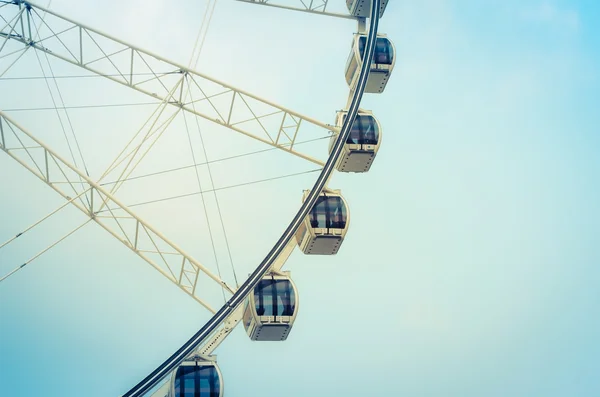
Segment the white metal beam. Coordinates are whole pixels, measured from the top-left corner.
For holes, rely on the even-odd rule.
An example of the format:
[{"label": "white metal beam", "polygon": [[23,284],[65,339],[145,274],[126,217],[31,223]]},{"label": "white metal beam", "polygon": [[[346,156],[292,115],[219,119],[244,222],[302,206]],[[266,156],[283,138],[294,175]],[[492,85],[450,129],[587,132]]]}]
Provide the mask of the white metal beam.
[{"label": "white metal beam", "polygon": [[[208,302],[198,296],[198,276],[202,273],[229,292],[234,294],[235,290],[192,257],[134,213],[111,194],[32,135],[0,110],[0,149],[17,161],[117,239],[174,283],[187,294],[213,313],[216,312]],[[98,210],[104,206],[109,209],[105,216],[97,216]],[[116,209],[120,210],[119,217],[113,213]]]},{"label": "white metal beam", "polygon": [[[10,40],[46,53],[56,58],[84,69],[213,122],[217,124],[314,163],[323,166],[324,162],[298,150],[294,145],[297,139],[308,139],[318,137],[329,131],[340,132],[337,127],[316,120],[181,65],[118,39],[29,2],[22,2],[18,6],[0,8],[0,17],[10,22],[0,32],[0,47]],[[169,92],[173,80],[186,76],[184,80],[189,97]],[[149,73],[151,78],[139,77]],[[33,38],[37,34],[41,34],[39,39]],[[16,29],[22,24],[24,29]],[[35,24],[40,23],[39,30]]]},{"label": "white metal beam", "polygon": [[332,17],[355,20],[358,18],[349,14],[332,13],[325,11],[329,0],[309,0],[311,1],[299,0],[294,2],[298,6],[293,6],[274,3],[268,0],[235,0],[241,2],[260,5],[269,6],[288,10],[304,12]]}]

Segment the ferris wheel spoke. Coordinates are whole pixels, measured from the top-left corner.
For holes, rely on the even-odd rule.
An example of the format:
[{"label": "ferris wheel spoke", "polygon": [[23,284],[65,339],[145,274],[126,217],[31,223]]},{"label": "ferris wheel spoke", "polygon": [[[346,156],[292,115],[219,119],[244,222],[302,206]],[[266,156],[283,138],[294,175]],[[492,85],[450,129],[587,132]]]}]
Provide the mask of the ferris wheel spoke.
[{"label": "ferris wheel spoke", "polygon": [[90,218],[83,223],[63,236],[58,240],[53,243],[17,267],[4,276],[0,277],[0,282],[5,280],[12,276],[18,271],[22,269],[56,246],[86,225],[92,220]]},{"label": "ferris wheel spoke", "polygon": [[[120,174],[115,183],[110,190],[111,195],[115,193],[131,175],[144,158],[150,151],[179,113],[181,109],[177,109],[163,121],[159,122],[167,105],[163,102],[157,108],[121,152],[102,175],[98,182],[101,182],[106,176],[120,168]],[[147,126],[149,126],[148,130],[146,134],[138,144],[133,144],[135,140]],[[175,91],[178,87],[182,80],[172,88],[171,92]],[[127,154],[123,156],[129,147],[133,146]],[[120,166],[126,162],[123,168]]]},{"label": "ferris wheel spoke", "polygon": [[20,48],[18,49],[2,55],[1,57],[0,55],[0,59],[6,58],[15,54],[23,52],[27,49],[25,48]]},{"label": "ferris wheel spoke", "polygon": [[356,20],[355,16],[347,14],[334,13],[328,12],[326,10],[328,4],[328,0],[299,0],[289,1],[289,4],[283,4],[278,1],[274,2],[274,3],[268,0],[236,0],[242,2],[252,4],[267,6],[289,10],[296,11],[305,12],[319,15]]},{"label": "ferris wheel spoke", "polygon": [[[176,245],[121,203],[110,193],[66,161],[1,111],[0,112],[0,149],[6,153],[44,182],[122,243],[174,283],[187,294],[210,311],[215,312],[210,303],[198,296],[205,279],[214,281],[221,288],[232,294],[236,291],[225,282]],[[102,215],[98,214],[100,208],[105,208]],[[200,278],[201,273],[206,277]]]},{"label": "ferris wheel spoke", "polygon": [[24,9],[20,9],[18,13],[9,20],[3,17],[2,20],[7,22],[0,31],[0,37],[4,38],[0,43],[0,53],[2,51],[9,41],[9,39],[19,38],[23,37],[17,33],[15,29],[18,23],[22,21],[22,16],[24,12]]},{"label": "ferris wheel spoke", "polygon": [[[358,112],[362,96],[367,86],[370,70],[370,64],[365,62],[360,65],[358,83],[348,110],[347,116],[343,123],[339,136],[331,149],[330,156],[319,177],[305,199],[301,207],[287,229],[261,263],[242,285],[238,289],[231,299],[200,329],[183,345],[145,378],[122,396],[126,397],[139,397],[163,380],[168,374],[185,361],[187,357],[212,336],[217,329],[234,313],[272,267],[276,260],[293,240],[303,221],[317,202],[341,154]],[[379,14],[380,0],[373,0],[370,9],[368,34],[365,45],[364,55],[367,59],[371,59],[375,53],[375,49],[380,13]]]},{"label": "ferris wheel spoke", "polygon": [[[5,43],[12,41],[37,50],[106,78],[239,133],[321,166],[325,163],[295,149],[294,144],[298,137],[303,140],[322,135],[324,131],[339,132],[339,128],[316,120],[244,91],[124,42],[29,2],[19,2],[19,7],[5,7],[0,10],[0,16],[9,22],[0,31],[0,57]],[[172,92],[172,88],[183,75],[186,87],[181,86],[179,92]],[[43,37],[36,41],[35,36]],[[39,30],[36,24],[39,20]],[[17,27],[23,25],[22,30]]]}]

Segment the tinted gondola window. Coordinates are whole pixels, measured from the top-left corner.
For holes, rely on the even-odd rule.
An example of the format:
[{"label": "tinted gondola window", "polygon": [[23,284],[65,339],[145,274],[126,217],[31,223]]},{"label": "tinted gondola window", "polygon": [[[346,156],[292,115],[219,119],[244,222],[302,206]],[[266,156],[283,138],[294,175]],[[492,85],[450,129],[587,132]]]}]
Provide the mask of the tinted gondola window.
[{"label": "tinted gondola window", "polygon": [[309,214],[312,228],[337,228],[342,229],[346,227],[347,213],[344,203],[340,197],[320,196]]},{"label": "tinted gondola window", "polygon": [[372,116],[364,115],[357,115],[346,143],[353,144],[365,144],[374,145],[378,143],[378,139],[379,135],[377,124],[375,120]]},{"label": "tinted gondola window", "polygon": [[[390,65],[393,63],[393,48],[391,43],[388,39],[383,37],[376,38],[375,51],[373,57],[373,62],[377,64],[381,64]],[[362,35],[359,39],[359,51],[362,60],[364,58],[364,54],[366,41],[366,37]]]},{"label": "tinted gondola window", "polygon": [[174,387],[175,397],[219,397],[220,393],[220,383],[217,369],[213,366],[204,366],[200,365],[194,366],[189,366],[185,365],[178,368],[176,375]]},{"label": "tinted gondola window", "polygon": [[265,279],[260,281],[254,290],[254,296],[256,311],[259,316],[293,316],[295,308],[295,293],[291,282],[287,280]]}]

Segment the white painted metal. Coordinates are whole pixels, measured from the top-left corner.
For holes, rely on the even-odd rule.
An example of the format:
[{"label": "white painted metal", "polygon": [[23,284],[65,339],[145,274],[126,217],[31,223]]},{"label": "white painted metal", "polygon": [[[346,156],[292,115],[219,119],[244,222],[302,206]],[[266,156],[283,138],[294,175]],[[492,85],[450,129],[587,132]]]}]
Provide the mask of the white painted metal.
[{"label": "white painted metal", "polygon": [[[349,172],[360,173],[369,171],[382,142],[382,129],[378,120],[373,116],[371,111],[364,110],[360,109],[354,123],[355,124],[359,122],[360,117],[370,117],[374,122],[374,128],[376,129],[378,138],[376,144],[369,144],[345,143],[344,148],[336,167],[339,172]],[[336,125],[341,126],[344,120],[347,115],[347,111],[344,110],[337,112]],[[338,137],[338,134],[331,136],[329,148],[330,152]]]},{"label": "white painted metal", "polygon": [[167,380],[169,381],[164,382],[162,386],[151,394],[149,397],[169,397],[171,385],[171,379]]},{"label": "white painted metal", "polygon": [[[344,228],[316,228],[311,225],[310,216],[310,212],[305,218],[302,224],[298,229],[296,233],[296,240],[299,247],[305,254],[332,255],[337,253],[349,228],[350,220],[350,212],[347,204],[339,190],[329,190],[323,191],[319,196],[326,197],[339,197],[342,201],[346,209],[346,223]],[[306,200],[310,192],[309,190],[304,190],[303,201]]]},{"label": "white painted metal", "polygon": [[[215,350],[235,328],[239,324],[242,322],[244,306],[240,305],[207,340],[199,349],[187,359],[192,360],[195,356],[199,355],[203,357],[210,356]],[[286,247],[274,262],[271,271],[276,273],[281,271],[282,268],[297,245],[295,240],[290,240]],[[166,397],[165,389],[161,388],[159,390],[152,394],[152,397]],[[298,306],[298,299],[296,302]]]},{"label": "white painted metal", "polygon": [[[185,360],[196,349],[211,338],[214,334],[231,315],[236,312],[243,301],[252,291],[254,287],[288,248],[290,243],[322,191],[330,177],[341,152],[343,142],[347,139],[351,125],[357,113],[367,82],[370,71],[369,65],[363,64],[355,87],[351,88],[351,99],[348,106],[348,116],[340,133],[340,138],[336,143],[316,182],[299,210],[276,244],[245,282],[240,286],[232,298],[197,332],[174,353],[146,377],[126,393],[122,397],[139,397],[159,382]],[[373,0],[365,53],[368,59],[372,58],[374,51],[379,19],[379,0]]]},{"label": "white painted metal", "polygon": [[[197,295],[198,276],[203,273],[231,293],[235,290],[138,216],[108,192],[33,136],[0,110],[0,148],[75,206],[175,284],[186,293],[214,314],[214,310],[210,304]],[[96,216],[98,208],[104,204],[108,210],[108,215],[101,217]],[[113,213],[119,209],[124,215],[117,216]],[[44,153],[39,157],[37,153]],[[73,201],[72,196],[78,198]]]},{"label": "white painted metal", "polygon": [[[176,63],[144,50],[29,2],[22,2],[25,12],[16,7],[0,7],[0,16],[15,22],[0,30],[0,56],[5,43],[11,40],[43,52],[162,101],[279,149],[319,165],[323,166],[324,162],[299,151],[294,146],[302,131],[313,129],[336,132],[337,128],[291,110]],[[190,93],[192,99],[170,92],[169,85],[174,76],[185,76],[183,89]],[[35,19],[43,20],[40,12],[45,13],[42,27],[53,33],[35,41],[29,30],[35,31]],[[153,78],[136,80],[141,73],[151,73]],[[60,22],[61,30],[52,29],[53,22]],[[18,33],[16,28],[20,23],[26,27]],[[101,52],[102,56],[93,57],[88,55]],[[54,45],[51,49],[45,45]],[[15,15],[9,14],[11,9]],[[60,45],[52,44],[58,41]]]},{"label": "white painted metal", "polygon": [[[346,0],[346,4],[351,15],[358,17],[368,17],[370,12],[372,0]],[[386,8],[387,4],[387,0],[380,0],[380,7],[379,14],[380,18],[382,17]]]},{"label": "white painted metal", "polygon": [[82,224],[77,227],[61,237],[61,238],[50,245],[14,269],[6,275],[0,278],[0,283],[6,279],[32,262],[57,245],[76,232],[92,220],[88,219]]},{"label": "white painted metal", "polygon": [[[162,99],[167,99],[168,103],[182,107],[182,105],[186,105],[180,99],[179,103],[176,102],[172,96],[167,96]],[[240,97],[245,94],[240,91],[233,91],[233,98],[231,104],[231,109],[229,110],[229,114],[230,118],[233,110],[233,102],[235,101],[236,95],[236,94],[240,96]],[[38,48],[36,49],[48,52],[48,49],[43,48],[39,48],[36,43],[25,43],[23,40],[19,40],[31,47]],[[293,146],[295,138],[296,137],[300,122],[298,122],[298,125],[296,129],[296,133],[294,134],[294,138],[290,139],[289,147],[291,148]],[[279,138],[282,134],[287,136],[289,138],[285,132],[281,127],[278,132],[276,142],[277,145]],[[119,83],[129,85],[133,85],[133,72],[130,77],[129,84],[127,84],[127,79],[125,78],[125,83],[121,82]],[[260,121],[261,117],[268,117],[266,116],[261,116],[253,115],[254,117],[252,120],[261,122]],[[10,34],[10,32],[4,37],[7,39],[9,38],[14,39],[18,39],[18,37],[13,37],[11,32]],[[108,59],[110,62],[110,57],[115,54],[111,54],[101,58],[104,59]],[[93,70],[84,66],[83,64],[83,60],[81,59],[80,63],[83,65],[79,65],[89,70]],[[39,176],[33,168],[25,166],[31,171],[35,173]],[[181,74],[188,75],[185,73],[191,73],[188,71],[189,72],[184,71],[180,71]],[[237,303],[233,302],[228,305],[233,308],[235,304]],[[93,207],[90,207],[90,214],[93,214]],[[131,53],[133,58],[135,48],[134,50],[133,48]],[[154,80],[160,80],[159,76],[155,75],[156,79]],[[80,50],[81,57],[82,59],[83,50]],[[331,126],[324,127],[332,130],[334,129],[329,127]],[[207,97],[208,98],[203,98],[199,100],[211,99]],[[282,121],[282,125],[285,121],[285,115],[283,120]],[[80,47],[84,46],[83,45],[81,41],[80,43]],[[101,74],[109,78],[111,77],[104,74]],[[24,34],[20,37],[23,39],[25,36]],[[92,195],[95,189],[91,189]],[[80,26],[80,33],[82,32],[82,28]],[[26,165],[21,161],[17,160],[22,163],[20,164]],[[357,90],[362,93],[362,89]],[[161,85],[166,89],[162,83],[161,81]],[[137,88],[135,88],[139,91],[143,91]],[[133,61],[131,64],[132,68],[133,66]],[[307,196],[305,192],[305,200]],[[119,217],[114,217],[112,218],[116,219]],[[238,323],[236,321],[233,326]],[[98,60],[96,60],[90,62],[95,62]],[[229,125],[229,118],[227,122]],[[276,252],[283,252],[280,250]],[[116,79],[112,79],[116,81],[118,80]],[[99,191],[98,191],[98,193],[103,193]],[[270,137],[272,142],[273,141],[271,137]],[[234,317],[233,314],[230,316]],[[84,27],[83,29],[88,29]],[[200,116],[205,117],[205,116],[200,115]],[[144,250],[144,251],[149,252],[149,251]],[[28,36],[31,37],[31,34]],[[125,76],[122,75],[122,77],[125,77]],[[141,83],[136,83],[139,84],[143,84]],[[376,32],[376,28],[375,26],[375,30]],[[215,122],[219,122],[218,120]],[[46,174],[48,175],[48,171]],[[292,244],[292,248],[293,250],[293,246]],[[234,310],[234,314],[236,313]],[[61,58],[60,56],[57,57]],[[156,58],[159,59],[160,61],[160,58]],[[234,129],[235,131],[235,128],[231,128]],[[138,224],[135,225],[139,225],[139,222]],[[23,19],[20,20],[23,21]],[[1,37],[1,32],[0,35]],[[65,58],[67,57],[62,57]],[[222,94],[217,94],[220,95]],[[356,111],[355,109],[354,112]],[[48,153],[47,151],[46,154]],[[41,175],[41,170],[40,173]]]},{"label": "white painted metal", "polygon": [[[365,90],[366,93],[382,93],[390,77],[394,67],[396,59],[395,48],[391,40],[387,39],[387,36],[383,34],[378,34],[376,38],[387,40],[391,46],[392,50],[392,65],[378,63],[373,59],[370,67],[371,69]],[[359,41],[362,36],[366,39],[367,34],[359,33],[354,35],[351,51],[346,66],[346,80],[351,90],[355,86],[360,70],[360,65],[363,63],[361,54],[359,50]]]},{"label": "white painted metal", "polygon": [[296,7],[279,4],[275,4],[267,0],[260,0],[256,1],[250,0],[236,0],[238,1],[246,3],[262,5],[284,9],[289,10],[305,12],[321,15],[340,18],[347,19],[356,19],[355,16],[346,14],[332,13],[325,11],[327,6],[328,0],[323,0],[317,1],[311,0],[308,4],[303,0],[299,0],[300,4]]},{"label": "white painted metal", "polygon": [[[67,201],[56,209],[51,212],[47,215],[35,222],[31,225],[11,238],[0,245],[0,249],[9,244],[26,233],[46,220],[67,206],[73,201],[80,198],[83,195],[90,191],[89,189],[82,192],[78,195],[74,197]],[[0,128],[2,128],[2,125],[0,121]]]}]

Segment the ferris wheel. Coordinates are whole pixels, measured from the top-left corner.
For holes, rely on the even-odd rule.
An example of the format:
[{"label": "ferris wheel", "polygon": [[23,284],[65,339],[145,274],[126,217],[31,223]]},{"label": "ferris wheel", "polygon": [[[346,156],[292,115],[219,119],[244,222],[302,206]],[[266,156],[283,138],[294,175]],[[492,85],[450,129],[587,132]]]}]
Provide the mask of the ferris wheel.
[{"label": "ferris wheel", "polygon": [[[347,15],[327,12],[327,1],[295,4],[281,4],[240,0],[255,6],[264,6],[357,20],[358,29],[353,38],[344,76],[350,91],[347,102],[337,113],[334,125],[322,122],[208,76],[94,29],[53,11],[26,1],[0,1],[0,79],[33,54],[44,74],[44,83],[57,81],[49,59],[104,79],[150,98],[154,107],[150,115],[98,179],[90,176],[59,88],[48,89],[55,109],[64,112],[58,116],[65,138],[70,130],[74,139],[67,142],[69,157],[54,150],[25,126],[30,120],[22,121],[0,108],[0,148],[65,199],[61,206],[2,244],[1,250],[67,206],[75,207],[86,217],[85,221],[0,279],[5,281],[91,221],[98,225],[208,311],[213,317],[178,350],[124,396],[224,396],[224,379],[213,352],[241,322],[252,341],[284,341],[292,331],[299,309],[299,291],[291,276],[283,267],[296,247],[305,255],[334,255],[340,250],[350,226],[349,200],[328,184],[334,172],[367,173],[374,162],[382,141],[382,127],[372,111],[359,108],[363,93],[382,93],[392,73],[396,59],[394,44],[384,35],[378,33],[378,24],[387,4],[386,0],[347,0]],[[125,203],[130,197],[120,192],[125,183],[139,177],[134,173],[177,117],[182,117],[186,129],[202,120],[246,136],[267,147],[318,166],[319,175],[314,185],[302,193],[301,207],[266,256],[240,284],[233,269],[234,283],[225,281],[218,267],[217,273],[183,249]],[[321,158],[300,146],[319,130],[328,143]],[[204,295],[209,288],[219,290],[224,300]],[[221,209],[215,195],[214,212],[218,214],[224,231]],[[195,157],[193,166],[201,193],[202,187]],[[216,189],[209,165],[207,169],[213,193]],[[204,157],[209,164],[204,143],[200,134]],[[227,251],[230,244],[224,232]]]}]

